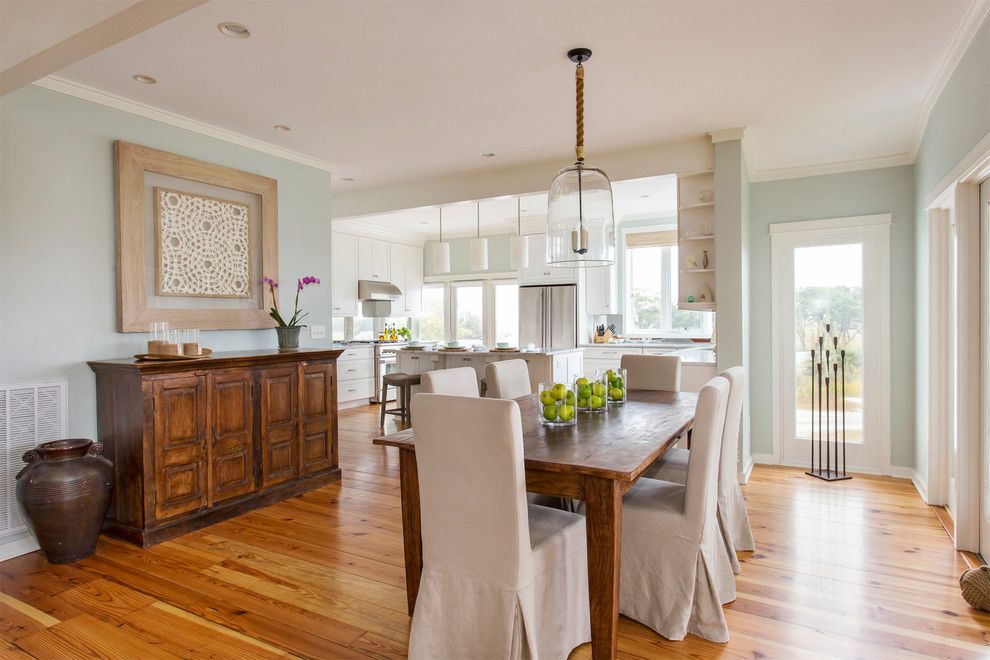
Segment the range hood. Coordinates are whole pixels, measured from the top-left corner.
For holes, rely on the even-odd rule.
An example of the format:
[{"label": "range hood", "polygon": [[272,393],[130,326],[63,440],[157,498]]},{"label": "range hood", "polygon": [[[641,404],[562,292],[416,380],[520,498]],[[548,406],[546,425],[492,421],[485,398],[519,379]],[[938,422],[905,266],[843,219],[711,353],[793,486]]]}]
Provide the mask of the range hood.
[{"label": "range hood", "polygon": [[392,301],[400,299],[402,295],[401,290],[392,283],[370,280],[358,280],[358,298],[362,305],[362,316],[369,318],[386,318],[392,315]]}]

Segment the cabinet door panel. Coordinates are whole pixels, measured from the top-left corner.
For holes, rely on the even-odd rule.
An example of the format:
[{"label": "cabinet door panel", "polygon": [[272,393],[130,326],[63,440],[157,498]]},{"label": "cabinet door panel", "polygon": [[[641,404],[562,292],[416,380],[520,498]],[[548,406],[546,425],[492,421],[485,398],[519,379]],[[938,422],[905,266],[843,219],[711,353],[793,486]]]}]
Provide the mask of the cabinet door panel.
[{"label": "cabinet door panel", "polygon": [[211,499],[215,502],[248,493],[255,490],[253,426],[253,380],[249,371],[239,370],[212,374],[209,381],[212,418],[211,471]]},{"label": "cabinet door panel", "polygon": [[206,443],[207,433],[205,383],[201,376],[172,378],[156,381],[154,387],[155,463],[155,517],[161,519],[194,510],[207,505]]},{"label": "cabinet door panel", "polygon": [[307,474],[336,466],[337,460],[332,424],[335,405],[335,366],[330,363],[304,365],[302,372],[302,388],[301,423],[302,429],[301,474]]},{"label": "cabinet door panel", "polygon": [[298,477],[299,469],[298,450],[299,450],[297,417],[298,401],[298,380],[296,367],[260,369],[261,412],[262,486],[267,487]]},{"label": "cabinet door panel", "polygon": [[331,283],[333,312],[334,316],[353,316],[358,314],[357,283],[359,278],[358,269],[358,239],[354,236],[335,232],[332,236],[332,279]]}]

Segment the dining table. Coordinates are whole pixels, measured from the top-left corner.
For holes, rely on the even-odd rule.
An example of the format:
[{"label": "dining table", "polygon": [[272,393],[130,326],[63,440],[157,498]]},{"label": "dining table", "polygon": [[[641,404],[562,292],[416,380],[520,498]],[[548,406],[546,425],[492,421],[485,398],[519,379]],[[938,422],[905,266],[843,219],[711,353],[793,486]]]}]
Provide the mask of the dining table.
[{"label": "dining table", "polygon": [[[697,393],[628,389],[626,402],[608,405],[605,413],[579,412],[577,423],[569,426],[547,426],[540,421],[541,404],[538,395],[532,394],[515,399],[519,406],[522,422],[526,487],[528,492],[581,500],[585,503],[592,655],[596,658],[616,658],[619,606],[622,505],[623,494],[641,477],[646,469],[677,442],[693,424],[697,399]],[[415,445],[415,422],[413,418],[411,428],[374,438],[374,444],[398,448],[399,452],[400,482],[405,569],[408,611],[411,617],[416,602],[423,565],[419,492]]]}]

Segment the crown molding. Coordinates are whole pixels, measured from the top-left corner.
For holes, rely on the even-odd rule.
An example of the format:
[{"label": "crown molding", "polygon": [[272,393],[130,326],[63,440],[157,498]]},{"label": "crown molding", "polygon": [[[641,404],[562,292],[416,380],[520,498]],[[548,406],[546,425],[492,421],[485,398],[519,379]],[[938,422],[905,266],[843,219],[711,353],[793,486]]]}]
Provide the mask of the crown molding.
[{"label": "crown molding", "polygon": [[755,183],[845,173],[866,170],[909,165],[915,161],[911,153],[904,153],[875,158],[797,167],[750,171],[750,182]]},{"label": "crown molding", "polygon": [[207,123],[144,104],[78,83],[54,76],[47,76],[31,84],[38,87],[77,98],[168,125],[186,130],[304,165],[332,173],[336,167],[333,163],[262,141]]},{"label": "crown molding", "polygon": [[975,0],[970,6],[959,27],[942,62],[934,80],[929,88],[922,105],[913,138],[910,155],[912,164],[915,161],[929,120],[934,107],[983,23],[990,14],[990,0]]},{"label": "crown molding", "polygon": [[737,127],[733,128],[725,129],[709,132],[713,144],[721,142],[736,140],[743,140],[746,128],[747,127]]},{"label": "crown molding", "polygon": [[335,220],[331,221],[331,232],[347,234],[363,237],[384,240],[394,243],[399,243],[422,247],[429,238],[421,234],[390,229],[368,224],[362,224],[359,219]]}]

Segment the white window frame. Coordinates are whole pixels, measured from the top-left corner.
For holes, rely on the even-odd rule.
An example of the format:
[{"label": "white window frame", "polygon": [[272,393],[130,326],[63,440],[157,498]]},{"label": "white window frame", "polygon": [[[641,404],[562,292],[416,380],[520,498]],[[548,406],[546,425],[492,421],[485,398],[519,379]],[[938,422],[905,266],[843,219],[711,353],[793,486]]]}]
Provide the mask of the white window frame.
[{"label": "white window frame", "polygon": [[[672,322],[672,309],[677,303],[673,295],[673,278],[677,276],[678,266],[670,249],[663,250],[661,268],[661,329],[657,330],[638,329],[632,326],[634,315],[632,307],[632,261],[631,254],[636,250],[650,249],[646,247],[631,247],[623,246],[624,253],[624,312],[626,321],[623,329],[625,334],[638,337],[660,338],[665,337],[686,337],[711,336],[714,326],[713,313],[703,313],[701,330],[684,332],[674,328]],[[656,248],[678,248],[676,244],[671,245],[657,245]]]},{"label": "white window frame", "polygon": [[496,323],[497,311],[495,301],[495,288],[500,285],[514,285],[518,288],[519,284],[517,278],[494,278],[486,280],[486,301],[487,307],[485,317],[487,320],[485,327],[486,338],[485,343],[486,346],[494,346],[497,340]]},{"label": "white window frame", "polygon": [[[442,327],[441,334],[441,341],[447,341],[449,338],[449,320],[450,298],[450,289],[446,282],[424,282],[423,287],[424,293],[427,288],[432,288],[441,289],[443,296],[443,310],[441,316],[441,323]],[[418,335],[421,330],[420,324],[421,322],[419,318],[415,318],[413,322],[416,326],[415,331]]]},{"label": "white window frame", "polygon": [[424,287],[441,285],[444,289],[444,342],[455,340],[456,318],[456,290],[458,286],[482,284],[483,288],[483,345],[488,346],[493,346],[495,342],[495,302],[494,287],[498,284],[514,284],[519,285],[519,281],[515,274],[505,273],[493,273],[486,277],[442,276],[435,276],[424,279]]}]

